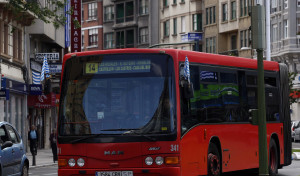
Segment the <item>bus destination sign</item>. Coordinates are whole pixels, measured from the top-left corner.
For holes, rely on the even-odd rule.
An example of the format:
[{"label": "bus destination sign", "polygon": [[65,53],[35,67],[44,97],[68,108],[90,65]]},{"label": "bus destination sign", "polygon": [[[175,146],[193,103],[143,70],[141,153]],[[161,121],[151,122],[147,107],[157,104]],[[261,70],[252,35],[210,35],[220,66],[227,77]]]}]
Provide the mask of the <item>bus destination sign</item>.
[{"label": "bus destination sign", "polygon": [[96,62],[90,62],[86,63],[85,68],[85,74],[104,74],[123,73],[133,73],[150,72],[151,64],[150,60],[143,59],[145,60],[125,60],[105,61],[100,62],[102,63]]}]

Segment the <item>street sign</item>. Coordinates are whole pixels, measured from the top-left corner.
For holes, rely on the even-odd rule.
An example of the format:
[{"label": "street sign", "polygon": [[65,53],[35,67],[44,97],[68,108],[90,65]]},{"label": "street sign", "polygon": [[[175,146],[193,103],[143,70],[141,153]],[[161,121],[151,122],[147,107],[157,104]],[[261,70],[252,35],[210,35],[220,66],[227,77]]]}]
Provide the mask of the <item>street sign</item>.
[{"label": "street sign", "polygon": [[199,33],[192,32],[185,34],[181,35],[181,41],[183,42],[194,41],[198,41],[196,40],[201,41],[202,39],[202,33]]},{"label": "street sign", "polygon": [[1,89],[5,90],[6,88],[6,78],[5,78],[1,76],[1,85],[0,90],[3,90]]}]

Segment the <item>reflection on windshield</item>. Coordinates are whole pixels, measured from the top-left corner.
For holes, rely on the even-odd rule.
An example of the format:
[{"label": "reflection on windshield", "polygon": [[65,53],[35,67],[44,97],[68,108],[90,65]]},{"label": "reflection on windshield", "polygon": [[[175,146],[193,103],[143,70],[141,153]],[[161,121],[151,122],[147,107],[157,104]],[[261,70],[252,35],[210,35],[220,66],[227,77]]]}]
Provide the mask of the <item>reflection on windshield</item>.
[{"label": "reflection on windshield", "polygon": [[[76,79],[69,79],[64,86],[68,87],[62,91],[63,101],[63,111],[61,110],[64,119],[60,122],[62,135],[74,135],[105,134],[124,134],[128,135],[133,134],[164,134],[172,132],[175,128],[175,111],[174,107],[175,103],[175,94],[174,83],[173,64],[170,59],[165,56],[159,62],[151,61],[151,72],[145,73],[133,73],[111,74],[105,73],[105,75],[95,74],[87,76],[79,72],[77,76],[73,75],[69,77],[76,77]],[[77,69],[73,64],[72,68]]]}]

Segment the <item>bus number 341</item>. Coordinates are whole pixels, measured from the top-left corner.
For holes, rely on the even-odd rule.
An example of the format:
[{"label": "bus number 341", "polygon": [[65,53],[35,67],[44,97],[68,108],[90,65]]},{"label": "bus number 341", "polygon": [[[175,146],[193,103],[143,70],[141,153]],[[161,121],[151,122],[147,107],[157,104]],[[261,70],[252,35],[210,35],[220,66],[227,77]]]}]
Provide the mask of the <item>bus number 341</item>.
[{"label": "bus number 341", "polygon": [[179,145],[171,145],[170,151],[171,150],[173,152],[179,151]]}]

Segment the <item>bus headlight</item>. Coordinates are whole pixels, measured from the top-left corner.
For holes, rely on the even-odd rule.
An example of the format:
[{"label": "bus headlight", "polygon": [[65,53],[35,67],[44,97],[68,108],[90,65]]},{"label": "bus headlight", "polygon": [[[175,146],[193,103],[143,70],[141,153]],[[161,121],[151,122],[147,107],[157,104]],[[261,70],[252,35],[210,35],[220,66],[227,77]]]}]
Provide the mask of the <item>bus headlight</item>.
[{"label": "bus headlight", "polygon": [[162,165],[164,161],[164,159],[162,157],[158,156],[157,158],[156,156],[155,163],[158,165]]},{"label": "bus headlight", "polygon": [[83,158],[79,158],[77,161],[77,165],[80,167],[83,167],[85,164],[85,162]]},{"label": "bus headlight", "polygon": [[145,164],[149,166],[153,164],[153,160],[152,157],[147,157],[145,160]]},{"label": "bus headlight", "polygon": [[74,167],[76,162],[75,163],[75,159],[72,158],[68,160],[68,164],[70,167]]}]

